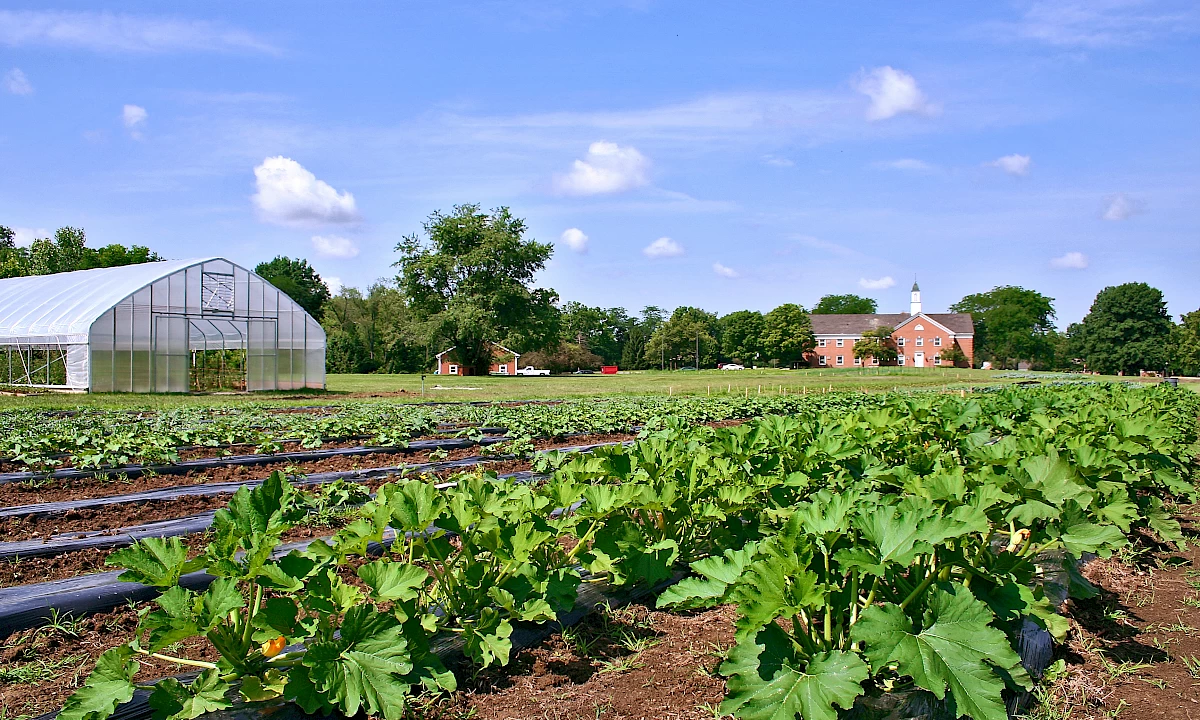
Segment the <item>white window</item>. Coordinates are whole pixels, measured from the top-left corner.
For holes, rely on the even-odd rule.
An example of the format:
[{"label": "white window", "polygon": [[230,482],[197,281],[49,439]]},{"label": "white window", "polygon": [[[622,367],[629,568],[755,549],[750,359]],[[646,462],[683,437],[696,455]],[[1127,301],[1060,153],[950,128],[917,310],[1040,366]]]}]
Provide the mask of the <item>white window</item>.
[{"label": "white window", "polygon": [[861,359],[857,357],[855,357],[854,360],[854,364],[856,365],[860,365],[861,363]]},{"label": "white window", "polygon": [[819,366],[823,366],[827,365],[827,357],[823,355],[819,355]]},{"label": "white window", "polygon": [[936,336],[933,342],[934,346],[939,347],[943,346],[942,345],[942,339],[940,336]]},{"label": "white window", "polygon": [[922,347],[924,343],[923,342],[923,337],[919,336],[915,339],[915,345],[918,347]]},{"label": "white window", "polygon": [[508,375],[508,363],[503,363],[498,366],[498,374],[503,374]]},{"label": "white window", "polygon": [[448,367],[448,374],[453,375],[457,375],[459,369],[457,364],[450,364]]},{"label": "white window", "polygon": [[935,355],[933,360],[935,365],[939,365],[941,364],[941,360],[940,355]]},{"label": "white window", "polygon": [[836,341],[836,347],[844,347],[844,339],[840,338],[839,337]]},{"label": "white window", "polygon": [[879,361],[878,358],[876,358],[872,357],[871,361],[871,365],[875,366],[879,365]]},{"label": "white window", "polygon": [[906,338],[900,337],[896,339],[896,342],[898,347],[904,347],[905,345],[905,339]]},{"label": "white window", "polygon": [[923,331],[924,329],[923,325],[919,324],[917,324],[914,329],[917,331]]},{"label": "white window", "polygon": [[897,359],[898,363],[898,365],[902,366],[905,365],[905,357],[903,354],[899,354]]},{"label": "white window", "polygon": [[826,347],[827,345],[827,340],[823,338],[817,340],[817,343],[818,347]]},{"label": "white window", "polygon": [[840,365],[838,366],[844,365],[844,356],[840,355],[836,357],[836,365]]}]

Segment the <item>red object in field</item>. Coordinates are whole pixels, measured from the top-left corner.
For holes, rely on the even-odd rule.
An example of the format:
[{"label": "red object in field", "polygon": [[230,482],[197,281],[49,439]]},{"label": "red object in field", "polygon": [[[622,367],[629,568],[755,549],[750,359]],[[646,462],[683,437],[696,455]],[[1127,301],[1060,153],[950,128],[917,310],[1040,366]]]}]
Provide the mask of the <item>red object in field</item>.
[{"label": "red object in field", "polygon": [[614,365],[608,366],[601,366],[601,374],[618,374],[618,366]]}]

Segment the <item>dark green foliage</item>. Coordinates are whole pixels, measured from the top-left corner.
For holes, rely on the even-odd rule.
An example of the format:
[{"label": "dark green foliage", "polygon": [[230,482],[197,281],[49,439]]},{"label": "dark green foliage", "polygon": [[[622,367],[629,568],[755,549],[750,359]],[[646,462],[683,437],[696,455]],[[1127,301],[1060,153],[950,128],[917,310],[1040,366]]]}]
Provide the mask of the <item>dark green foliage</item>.
[{"label": "dark green foliage", "polygon": [[28,248],[15,247],[15,233],[9,228],[0,225],[0,278],[40,275],[90,269],[123,266],[163,260],[160,256],[145,247],[136,245],[127,247],[119,244],[111,244],[97,249],[86,247],[86,234],[81,228],[63,227],[56,231],[53,238],[36,238]]},{"label": "dark green foliage", "polygon": [[1182,375],[1193,376],[1200,375],[1200,309],[1183,315],[1179,324],[1172,327],[1169,344],[1169,366],[1172,372]]},{"label": "dark green foliage", "polygon": [[1001,368],[1016,367],[1017,362],[1026,361],[1045,367],[1053,363],[1054,347],[1051,338],[1054,328],[1055,313],[1052,299],[1035,291],[1013,286],[999,286],[990,291],[966,296],[950,308],[954,312],[972,314],[974,325],[974,355],[977,363],[986,360]]},{"label": "dark green foliage", "polygon": [[407,236],[395,246],[401,257],[395,264],[400,270],[397,283],[418,320],[429,322],[432,337],[441,339],[445,347],[455,347],[460,362],[476,375],[486,375],[492,360],[490,343],[498,343],[522,352],[552,346],[561,333],[557,294],[553,290],[533,287],[534,278],[553,253],[553,245],[525,239],[526,224],[503,207],[484,214],[478,205],[459,205],[449,214],[434,212],[424,224],[424,233]]},{"label": "dark green foliage", "polygon": [[873,314],[877,312],[877,305],[876,300],[852,294],[835,294],[823,296],[812,310],[811,314]]},{"label": "dark green foliage", "polygon": [[767,313],[764,319],[765,329],[762,338],[763,349],[766,357],[786,367],[803,361],[805,353],[809,352],[815,348],[816,344],[809,315],[801,306],[794,304],[784,304]]},{"label": "dark green foliage", "polygon": [[720,322],[722,356],[729,360],[734,360],[748,366],[755,363],[763,354],[762,339],[766,328],[763,314],[756,311],[737,311],[721,317]]},{"label": "dark green foliage", "polygon": [[260,263],[254,268],[254,272],[286,294],[312,316],[320,321],[325,304],[331,299],[330,289],[305,259],[294,259],[283,256],[278,256],[268,262]]},{"label": "dark green foliage", "polygon": [[653,368],[656,363],[672,368],[684,366],[703,367],[714,367],[720,352],[719,340],[720,328],[716,315],[697,308],[684,306],[676,309],[668,320],[660,326],[650,339],[643,354],[644,361]]},{"label": "dark green foliage", "polygon": [[1089,313],[1082,322],[1069,328],[1071,353],[1083,360],[1087,369],[1106,374],[1136,374],[1141,370],[1164,370],[1168,364],[1168,350],[1173,326],[1161,291],[1144,283],[1128,283],[1121,285],[1107,287],[1096,296]]}]

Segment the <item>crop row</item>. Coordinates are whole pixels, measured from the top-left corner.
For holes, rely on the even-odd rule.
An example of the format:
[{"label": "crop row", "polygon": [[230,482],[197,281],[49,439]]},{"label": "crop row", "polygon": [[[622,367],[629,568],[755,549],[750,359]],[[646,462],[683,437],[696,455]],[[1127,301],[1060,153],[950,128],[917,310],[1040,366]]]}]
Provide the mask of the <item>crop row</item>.
[{"label": "crop row", "polygon": [[[164,590],[129,644],[105,652],[87,682],[65,705],[59,720],[102,720],[132,696],[139,662],[176,662],[167,649],[181,640],[203,635],[221,658],[216,662],[185,661],[201,671],[190,684],[171,679],[155,684],[150,702],[160,717],[191,719],[238,701],[295,703],[304,710],[401,718],[413,693],[454,690],[455,678],[429,649],[442,635],[458,635],[470,660],[482,667],[509,663],[514,623],[549,621],[572,608],[581,582],[601,577],[618,586],[645,586],[689,570],[691,575],[659,597],[660,607],[692,608],[726,603],[737,605],[736,642],[719,670],[729,679],[723,711],[744,718],[832,720],[838,711],[900,691],[930,693],[955,716],[1003,720],[1003,697],[1032,687],[1038,668],[1025,668],[1015,649],[1022,625],[1032,622],[1059,639],[1067,628],[1055,605],[1057,579],[1076,598],[1096,592],[1076,570],[1085,553],[1110,554],[1140,530],[1167,542],[1183,542],[1170,508],[1174,497],[1193,495],[1191,459],[1200,400],[1190,392],[1112,386],[1000,391],[977,397],[892,397],[861,407],[840,407],[715,429],[671,421],[634,445],[598,449],[589,456],[548,456],[552,476],[539,485],[471,475],[442,492],[421,479],[386,484],[333,539],[275,559],[273,552],[296,518],[293,488],[279,475],[253,490],[241,490],[214,518],[211,543],[191,561],[179,540],[146,541],[114,553],[109,561],[126,569],[122,577]],[[180,575],[202,569],[218,578],[202,593],[176,586]],[[376,560],[366,553],[391,528],[404,537]]]},{"label": "crop row", "polygon": [[642,425],[659,427],[670,417],[697,423],[879,402],[868,397],[848,395],[814,396],[779,396],[679,398],[642,397],[541,404],[479,406],[465,405],[425,406],[384,403],[349,403],[317,413],[280,413],[278,407],[190,408],[142,413],[86,409],[68,415],[51,417],[34,410],[11,410],[0,415],[0,456],[19,467],[44,468],[67,464],[80,469],[123,465],[131,462],[160,465],[178,462],[180,448],[250,445],[259,453],[279,452],[286,441],[296,441],[304,448],[316,448],[332,440],[357,438],[375,446],[396,446],[446,425],[465,426],[463,433],[476,432],[469,428],[505,427],[513,437],[558,437],[574,433],[610,433]]}]

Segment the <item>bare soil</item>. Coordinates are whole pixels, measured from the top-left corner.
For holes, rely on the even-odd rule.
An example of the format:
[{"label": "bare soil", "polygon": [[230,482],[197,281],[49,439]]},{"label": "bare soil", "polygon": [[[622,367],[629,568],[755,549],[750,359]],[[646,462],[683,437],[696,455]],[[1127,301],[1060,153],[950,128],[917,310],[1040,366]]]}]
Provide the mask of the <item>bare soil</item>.
[{"label": "bare soil", "polygon": [[[1065,661],[1065,671],[1042,691],[1041,706],[1029,711],[1035,720],[1099,720],[1118,716],[1124,720],[1193,720],[1200,717],[1200,565],[1200,551],[1194,546],[1179,552],[1144,539],[1128,551],[1112,558],[1095,560],[1084,567],[1084,575],[1101,590],[1095,599],[1068,601],[1066,612],[1072,623],[1067,643],[1056,654]],[[1194,527],[1200,507],[1181,508],[1181,521]]]},{"label": "bare soil", "polygon": [[7,542],[51,537],[58,534],[127,527],[162,520],[180,518],[224,506],[229,502],[228,496],[220,495],[207,497],[185,497],[173,500],[112,505],[91,509],[74,510],[59,514],[34,518],[24,517],[0,518],[0,542]]}]

